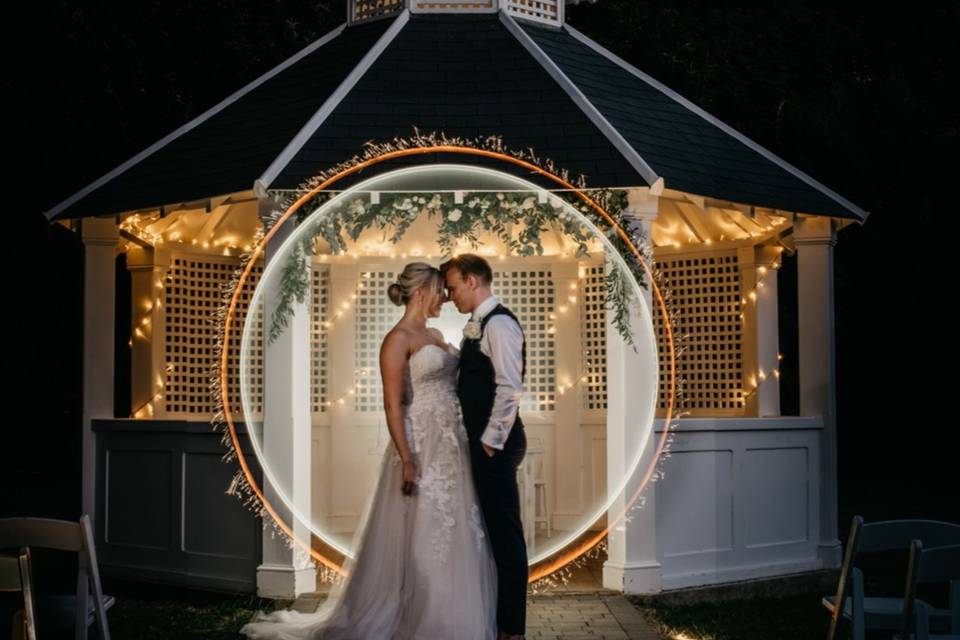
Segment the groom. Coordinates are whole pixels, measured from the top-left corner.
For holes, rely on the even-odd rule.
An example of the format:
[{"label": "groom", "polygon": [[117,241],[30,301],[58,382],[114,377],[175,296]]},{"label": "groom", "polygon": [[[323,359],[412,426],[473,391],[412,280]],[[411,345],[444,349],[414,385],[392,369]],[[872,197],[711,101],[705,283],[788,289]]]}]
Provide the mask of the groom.
[{"label": "groom", "polygon": [[522,523],[516,473],[526,451],[526,438],[518,410],[521,397],[526,356],[524,334],[516,317],[491,292],[493,273],[485,258],[471,254],[462,254],[440,265],[449,298],[461,313],[471,313],[471,319],[465,327],[459,365],[458,392],[471,451],[473,477],[486,524],[498,572],[497,618],[499,631],[498,640],[524,638],[526,591],[528,578],[527,555]]}]

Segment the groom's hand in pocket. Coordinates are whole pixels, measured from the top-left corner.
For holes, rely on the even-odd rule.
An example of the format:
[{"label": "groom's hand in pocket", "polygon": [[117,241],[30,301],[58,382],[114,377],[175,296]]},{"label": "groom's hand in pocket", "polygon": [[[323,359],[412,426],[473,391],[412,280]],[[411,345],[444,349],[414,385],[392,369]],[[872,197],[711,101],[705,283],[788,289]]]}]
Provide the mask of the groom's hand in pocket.
[{"label": "groom's hand in pocket", "polygon": [[483,449],[488,456],[489,457],[493,457],[496,450],[488,445],[484,443],[481,443]]}]

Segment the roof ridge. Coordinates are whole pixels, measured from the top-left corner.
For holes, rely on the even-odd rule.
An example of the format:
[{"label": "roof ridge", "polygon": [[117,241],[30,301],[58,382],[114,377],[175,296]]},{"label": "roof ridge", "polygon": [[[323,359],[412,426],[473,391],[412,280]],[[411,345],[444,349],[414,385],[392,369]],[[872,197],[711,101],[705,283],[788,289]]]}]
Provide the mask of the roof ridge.
[{"label": "roof ridge", "polygon": [[43,213],[49,221],[69,207],[175,140],[198,126],[275,76],[290,67],[340,35],[348,24],[344,22],[257,78],[242,87],[221,101],[167,135],[67,198]]},{"label": "roof ridge", "polygon": [[379,38],[372,48],[366,52],[363,57],[295,136],[289,142],[255,182],[255,191],[267,189],[281,172],[311,138],[323,123],[392,42],[396,36],[410,20],[410,11],[406,8],[396,16],[393,22]]},{"label": "roof ridge", "polygon": [[556,82],[597,128],[623,156],[648,184],[653,192],[660,193],[664,187],[664,179],[655,171],[611,124],[559,67],[520,26],[514,17],[504,11],[500,11],[500,19],[508,30]]},{"label": "roof ridge", "polygon": [[808,185],[858,216],[857,220],[862,226],[866,221],[870,213],[861,208],[786,161],[681,95],[597,43],[568,24],[564,24],[563,29],[581,43],[625,70],[719,129]]}]

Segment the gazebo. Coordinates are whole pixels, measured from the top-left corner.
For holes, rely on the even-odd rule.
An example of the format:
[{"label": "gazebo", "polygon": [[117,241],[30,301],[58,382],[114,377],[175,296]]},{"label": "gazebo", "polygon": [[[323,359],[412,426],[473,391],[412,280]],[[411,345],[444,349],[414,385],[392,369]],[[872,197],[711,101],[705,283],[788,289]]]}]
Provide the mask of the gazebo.
[{"label": "gazebo", "polygon": [[[625,216],[639,224],[672,291],[682,330],[694,340],[677,361],[687,400],[660,482],[653,483],[642,510],[610,532],[603,586],[633,594],[838,567],[833,247],[841,227],[866,221],[866,212],[567,25],[561,0],[349,0],[348,21],[47,212],[49,220],[76,230],[85,244],[83,438],[83,511],[92,515],[103,572],[186,585],[243,590],[288,597],[315,589],[316,572],[309,560],[267,535],[238,501],[224,495],[234,470],[221,462],[220,437],[208,428],[214,408],[207,386],[217,335],[209,317],[220,303],[219,292],[277,203],[311,177],[358,154],[365,142],[409,136],[416,130],[466,138],[497,136],[511,149],[529,149],[598,187],[626,193]],[[305,318],[261,354],[263,402],[302,407],[288,416],[295,441],[285,467],[297,502],[336,535],[353,531],[366,490],[370,455],[380,451],[384,432],[376,376],[355,377],[376,364],[377,338],[393,321],[383,288],[413,256],[440,259],[427,227],[418,220],[401,242],[391,246],[366,233],[339,254],[323,246],[311,262],[311,299]],[[543,532],[533,522],[530,544],[572,528],[622,475],[636,400],[631,387],[646,375],[604,310],[602,256],[572,256],[558,236],[537,256],[511,256],[489,241],[503,298],[529,323],[535,374],[524,409],[538,479],[548,490],[535,498],[531,513],[550,523]],[[797,255],[800,416],[781,416],[777,269],[784,253]],[[434,153],[372,166],[341,185],[424,165],[470,164],[545,185],[519,169],[472,157]],[[114,416],[114,386],[92,381],[113,379],[115,332],[130,333],[130,415]],[[123,253],[130,273],[131,327],[116,327],[116,258]],[[341,455],[344,438],[353,438],[349,458]],[[666,428],[661,410],[655,428]]]}]

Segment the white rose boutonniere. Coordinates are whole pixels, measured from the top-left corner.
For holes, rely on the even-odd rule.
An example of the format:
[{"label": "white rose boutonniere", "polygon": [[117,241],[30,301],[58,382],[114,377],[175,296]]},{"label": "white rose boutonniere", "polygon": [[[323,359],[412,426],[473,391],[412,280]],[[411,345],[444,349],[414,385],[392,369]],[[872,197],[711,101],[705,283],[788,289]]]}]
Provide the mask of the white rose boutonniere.
[{"label": "white rose boutonniere", "polygon": [[473,340],[479,339],[481,336],[481,322],[471,320],[463,327],[463,334],[465,338]]}]

